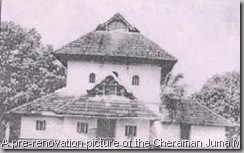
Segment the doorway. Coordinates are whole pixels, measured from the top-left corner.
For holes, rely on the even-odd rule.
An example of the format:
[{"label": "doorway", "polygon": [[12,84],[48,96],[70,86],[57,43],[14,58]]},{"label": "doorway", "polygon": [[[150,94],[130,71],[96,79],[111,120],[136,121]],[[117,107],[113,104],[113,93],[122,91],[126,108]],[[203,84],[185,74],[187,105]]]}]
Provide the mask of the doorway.
[{"label": "doorway", "polygon": [[115,136],[116,120],[114,119],[98,119],[97,126],[97,138],[108,139],[113,139]]}]

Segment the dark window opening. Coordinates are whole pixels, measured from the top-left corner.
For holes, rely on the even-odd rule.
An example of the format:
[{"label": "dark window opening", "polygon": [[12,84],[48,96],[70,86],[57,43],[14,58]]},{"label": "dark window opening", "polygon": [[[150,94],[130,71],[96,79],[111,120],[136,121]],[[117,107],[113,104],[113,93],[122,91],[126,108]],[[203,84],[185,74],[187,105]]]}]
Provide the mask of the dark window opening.
[{"label": "dark window opening", "polygon": [[77,132],[80,133],[87,133],[88,131],[88,123],[78,122],[77,125]]},{"label": "dark window opening", "polygon": [[44,120],[45,121],[37,120],[36,123],[36,130],[42,130],[42,131],[46,130],[46,121]]},{"label": "dark window opening", "polygon": [[134,77],[133,75],[132,81],[132,85],[137,86],[139,85],[139,76],[135,75]]},{"label": "dark window opening", "polygon": [[138,135],[137,134],[137,127],[135,126],[126,126],[125,129],[125,136],[129,136],[130,137]]},{"label": "dark window opening", "polygon": [[180,125],[181,135],[181,139],[184,140],[189,140],[190,136],[190,132],[191,126],[190,124],[182,123]]},{"label": "dark window opening", "polygon": [[89,83],[95,83],[96,77],[94,73],[91,73],[89,77]]}]

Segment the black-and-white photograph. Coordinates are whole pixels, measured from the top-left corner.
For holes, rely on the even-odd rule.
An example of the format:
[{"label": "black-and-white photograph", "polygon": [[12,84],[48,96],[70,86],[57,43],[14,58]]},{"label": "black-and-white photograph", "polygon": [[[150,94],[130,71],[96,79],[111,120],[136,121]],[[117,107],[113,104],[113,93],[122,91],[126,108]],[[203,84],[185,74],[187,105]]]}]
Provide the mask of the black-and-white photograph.
[{"label": "black-and-white photograph", "polygon": [[20,149],[165,149],[241,149],[240,134],[240,102],[241,98],[240,87],[240,2],[231,0],[62,0],[0,0],[0,139],[0,148],[5,150]]}]

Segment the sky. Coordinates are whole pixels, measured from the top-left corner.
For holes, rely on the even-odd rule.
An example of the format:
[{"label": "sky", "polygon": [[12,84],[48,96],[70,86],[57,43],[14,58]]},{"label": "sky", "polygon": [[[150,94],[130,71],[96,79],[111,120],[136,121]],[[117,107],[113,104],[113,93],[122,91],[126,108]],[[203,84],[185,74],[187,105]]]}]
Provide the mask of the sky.
[{"label": "sky", "polygon": [[2,9],[2,21],[13,21],[22,26],[28,28],[35,28],[41,34],[43,43],[53,45],[55,50],[59,48],[87,33],[95,30],[97,25],[106,21],[112,17],[116,13],[120,13],[145,36],[157,43],[165,50],[177,58],[178,61],[173,70],[173,74],[184,73],[184,78],[181,84],[186,84],[188,92],[190,93],[199,91],[208,78],[216,74],[220,74],[229,71],[240,71],[240,2],[237,0],[3,0]]}]

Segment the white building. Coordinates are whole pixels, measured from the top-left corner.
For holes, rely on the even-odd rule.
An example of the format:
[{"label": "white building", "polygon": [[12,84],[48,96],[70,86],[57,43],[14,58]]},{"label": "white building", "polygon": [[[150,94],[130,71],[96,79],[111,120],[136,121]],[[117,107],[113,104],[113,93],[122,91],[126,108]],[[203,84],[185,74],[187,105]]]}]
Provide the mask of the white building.
[{"label": "white building", "polygon": [[129,23],[119,14],[115,14],[111,19],[97,27],[95,31],[90,32],[53,53],[67,68],[67,87],[63,89],[11,110],[11,114],[21,116],[20,125],[20,130],[18,139],[40,139],[63,140],[67,139],[78,140],[86,140],[94,138],[99,138],[114,139],[121,142],[125,140],[140,138],[142,140],[148,140],[152,142],[156,139],[171,140],[179,140],[184,139],[208,142],[208,139],[217,140],[226,140],[225,132],[225,128],[233,125],[232,123],[203,106],[199,103],[195,102],[182,101],[181,107],[176,109],[176,117],[172,120],[163,118],[167,112],[159,112],[159,107],[161,102],[160,93],[160,85],[166,74],[170,72],[177,60],[152,41],[143,36],[138,29],[134,27]]}]

